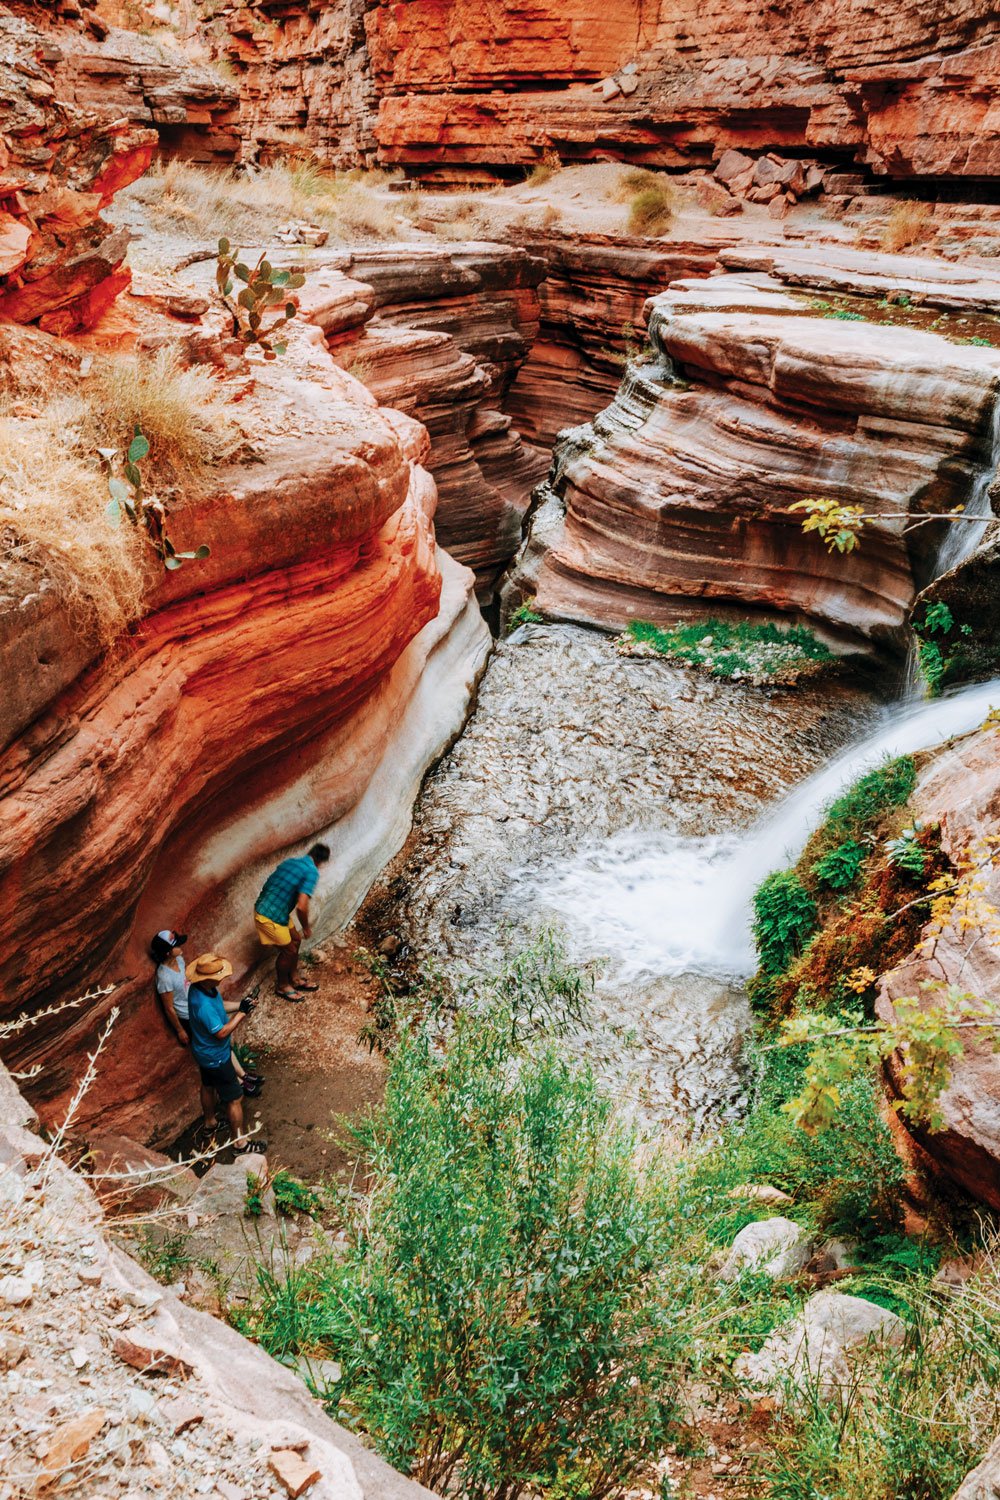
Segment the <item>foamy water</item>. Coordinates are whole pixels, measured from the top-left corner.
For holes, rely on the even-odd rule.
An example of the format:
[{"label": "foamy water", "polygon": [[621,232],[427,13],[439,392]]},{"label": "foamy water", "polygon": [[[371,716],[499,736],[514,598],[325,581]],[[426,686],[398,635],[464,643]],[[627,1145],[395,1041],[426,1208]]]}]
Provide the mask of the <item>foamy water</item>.
[{"label": "foamy water", "polygon": [[977,728],[994,705],[1000,705],[1000,679],[989,683],[965,687],[931,702],[904,704],[893,709],[879,727],[802,783],[743,837],[686,839],[652,833],[626,833],[589,848],[529,881],[531,898],[560,921],[575,959],[606,958],[610,965],[608,980],[615,985],[644,984],[670,976],[693,973],[727,981],[747,976],[756,966],[750,925],[753,892],[767,874],[794,861],[831,802],[858,777],[887,758],[920,751]]}]

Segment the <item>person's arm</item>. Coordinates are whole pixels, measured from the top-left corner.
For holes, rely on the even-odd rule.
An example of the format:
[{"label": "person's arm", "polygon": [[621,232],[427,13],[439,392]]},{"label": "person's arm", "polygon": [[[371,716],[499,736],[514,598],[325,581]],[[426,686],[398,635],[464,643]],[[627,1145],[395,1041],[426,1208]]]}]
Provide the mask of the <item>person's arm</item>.
[{"label": "person's arm", "polygon": [[300,891],[295,909],[303,935],[307,939],[311,937],[312,933],[309,921],[310,899],[309,894]]},{"label": "person's arm", "polygon": [[213,1033],[218,1040],[223,1040],[229,1037],[239,1026],[246,1018],[246,1013],[242,1011],[237,1011],[235,1015],[220,1029]]},{"label": "person's arm", "polygon": [[169,1021],[177,1037],[178,1042],[183,1046],[188,1045],[188,1039],[175,1010],[172,990],[158,991],[160,1000]]}]

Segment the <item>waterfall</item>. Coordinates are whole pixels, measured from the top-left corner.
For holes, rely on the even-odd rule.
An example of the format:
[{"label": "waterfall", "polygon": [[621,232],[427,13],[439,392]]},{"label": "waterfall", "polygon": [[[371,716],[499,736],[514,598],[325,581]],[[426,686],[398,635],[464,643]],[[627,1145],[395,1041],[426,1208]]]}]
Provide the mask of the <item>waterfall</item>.
[{"label": "waterfall", "polygon": [[993,519],[989,491],[1000,464],[1000,396],[993,400],[990,421],[990,455],[987,463],[974,482],[962,515],[975,519],[976,525],[970,520],[947,525],[936,559],[935,577],[939,577],[968,559],[977,548],[989,523]]},{"label": "waterfall", "polygon": [[748,976],[756,966],[751,930],[752,896],[765,875],[794,861],[835,796],[884,759],[922,750],[978,727],[994,705],[1000,705],[1000,678],[986,684],[969,685],[932,701],[896,705],[876,729],[807,779],[741,838],[686,839],[647,833],[627,834],[582,854],[535,882],[534,896],[562,916],[574,950],[582,955],[610,957],[620,982],[645,982],[662,975],[697,974],[732,980]]}]

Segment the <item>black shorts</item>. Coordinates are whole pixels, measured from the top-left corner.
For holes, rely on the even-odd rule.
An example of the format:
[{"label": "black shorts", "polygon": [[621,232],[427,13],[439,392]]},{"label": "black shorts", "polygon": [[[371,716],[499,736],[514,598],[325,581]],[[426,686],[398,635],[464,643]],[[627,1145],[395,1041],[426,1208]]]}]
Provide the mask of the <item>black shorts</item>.
[{"label": "black shorts", "polygon": [[207,1067],[199,1065],[200,1078],[203,1085],[214,1090],[222,1104],[228,1104],[243,1097],[243,1089],[230,1058],[218,1067]]}]

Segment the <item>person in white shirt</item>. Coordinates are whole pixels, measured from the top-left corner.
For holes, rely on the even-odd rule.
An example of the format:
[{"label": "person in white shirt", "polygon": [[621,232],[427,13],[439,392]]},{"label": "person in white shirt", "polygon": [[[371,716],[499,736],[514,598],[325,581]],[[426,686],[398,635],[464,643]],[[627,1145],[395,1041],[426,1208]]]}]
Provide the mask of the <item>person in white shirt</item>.
[{"label": "person in white shirt", "polygon": [[[186,1047],[190,1044],[191,1031],[189,1019],[188,984],[183,948],[188,936],[171,929],[162,929],[150,942],[150,957],[156,965],[155,982],[156,991],[168,1021],[180,1045]],[[232,1061],[245,1095],[252,1097],[259,1095],[265,1081],[263,1075],[246,1070],[233,1053]]]}]

